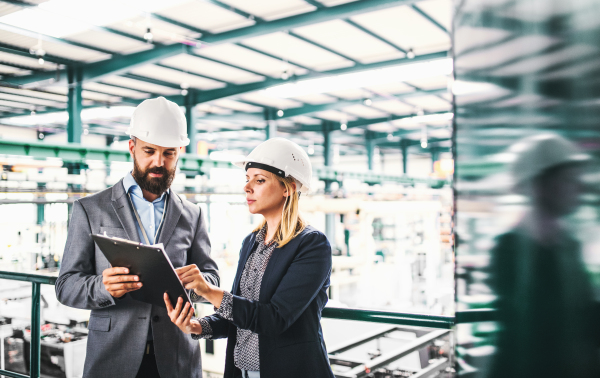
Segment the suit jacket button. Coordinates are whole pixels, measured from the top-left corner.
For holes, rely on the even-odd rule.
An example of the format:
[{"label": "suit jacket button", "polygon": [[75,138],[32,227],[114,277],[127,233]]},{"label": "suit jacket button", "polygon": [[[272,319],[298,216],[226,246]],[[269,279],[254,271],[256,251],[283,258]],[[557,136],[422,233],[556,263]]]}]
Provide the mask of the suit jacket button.
[{"label": "suit jacket button", "polygon": [[153,316],[152,320],[155,322],[159,322],[160,321],[160,317],[158,315],[154,315],[156,316]]}]

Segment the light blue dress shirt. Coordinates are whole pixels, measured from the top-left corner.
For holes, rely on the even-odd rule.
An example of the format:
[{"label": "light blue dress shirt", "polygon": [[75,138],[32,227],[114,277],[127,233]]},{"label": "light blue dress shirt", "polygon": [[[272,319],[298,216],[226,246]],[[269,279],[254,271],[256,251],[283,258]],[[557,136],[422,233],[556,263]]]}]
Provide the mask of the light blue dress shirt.
[{"label": "light blue dress shirt", "polygon": [[[164,212],[168,190],[155,200],[151,202],[147,201],[143,196],[142,190],[135,180],[130,172],[124,177],[123,182],[125,192],[130,194],[131,199],[136,209],[150,243],[151,245],[156,243],[155,237],[157,231],[160,226],[161,220]],[[136,227],[142,244],[145,244],[145,240],[139,224],[136,219]]]}]

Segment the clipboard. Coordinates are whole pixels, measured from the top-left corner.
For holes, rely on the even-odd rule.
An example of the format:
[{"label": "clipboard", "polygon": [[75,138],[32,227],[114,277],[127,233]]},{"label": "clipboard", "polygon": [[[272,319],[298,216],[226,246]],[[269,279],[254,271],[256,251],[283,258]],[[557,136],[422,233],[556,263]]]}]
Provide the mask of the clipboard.
[{"label": "clipboard", "polygon": [[150,245],[145,245],[125,239],[95,234],[91,236],[102,252],[113,267],[125,267],[129,269],[129,274],[138,276],[143,285],[140,289],[128,293],[133,299],[166,308],[163,295],[167,293],[174,308],[179,297],[183,298],[185,306],[186,300],[192,307],[192,303],[177,274],[162,244]]}]

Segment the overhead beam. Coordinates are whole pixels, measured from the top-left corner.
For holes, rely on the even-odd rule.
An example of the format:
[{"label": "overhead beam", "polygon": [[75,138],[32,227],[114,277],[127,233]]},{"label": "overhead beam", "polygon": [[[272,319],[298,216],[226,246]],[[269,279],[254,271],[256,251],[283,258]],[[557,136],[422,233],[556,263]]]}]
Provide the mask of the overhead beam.
[{"label": "overhead beam", "polygon": [[109,51],[101,48],[95,47],[82,43],[66,40],[67,39],[58,38],[28,30],[4,23],[0,22],[0,30],[31,38],[60,45],[64,45],[81,48],[106,54],[111,55],[120,55],[112,51]]},{"label": "overhead beam", "polygon": [[332,7],[323,8],[310,12],[269,22],[255,24],[255,25],[209,36],[203,37],[203,42],[210,44],[223,43],[233,43],[240,42],[245,39],[306,26],[337,19],[349,18],[362,13],[395,7],[403,5],[410,5],[419,1],[417,0],[361,0]]},{"label": "overhead beam", "polygon": [[[83,68],[81,79],[82,82],[97,80],[105,76],[124,73],[136,67],[156,62],[171,56],[186,53],[188,46],[177,44],[154,47],[153,49],[127,55],[115,56],[108,60],[87,64]],[[61,70],[59,79],[55,79],[57,73],[37,73],[33,75],[18,77],[7,78],[9,83],[16,85],[30,85],[40,82],[52,80],[52,84],[67,84],[66,70]]]},{"label": "overhead beam", "polygon": [[[224,43],[236,43],[245,39],[276,32],[283,31],[336,19],[347,18],[369,11],[373,11],[403,5],[408,5],[418,2],[418,0],[361,0],[332,7],[323,8],[303,14],[268,22],[258,22],[254,25],[223,33],[204,35],[202,39],[203,43],[214,45]],[[152,50],[116,57],[106,62],[91,63],[84,66],[82,81],[93,80],[106,75],[123,73],[137,66],[152,63],[186,51],[184,47],[178,44],[165,46],[155,46]],[[49,75],[35,74],[16,78],[11,78],[10,82],[16,85],[24,85],[52,79]],[[66,77],[59,82],[66,83]]]},{"label": "overhead beam", "polygon": [[[447,58],[449,52],[439,52],[418,56],[413,59],[404,58],[356,66],[342,68],[328,71],[311,73],[296,78],[297,82],[318,78],[358,72],[368,70],[398,66],[424,61]],[[197,97],[198,103],[202,103],[222,98],[264,89],[278,85],[289,83],[293,81],[276,78],[268,78],[263,81],[259,82],[227,87],[225,88],[210,90],[200,92]]]},{"label": "overhead beam", "polygon": [[[319,112],[330,110],[340,110],[346,107],[354,105],[360,104],[364,101],[362,99],[358,100],[340,100],[336,102],[316,105],[306,105],[301,107],[285,109],[282,117],[275,114],[275,119],[284,119]],[[220,121],[249,122],[253,122],[260,121],[261,116],[257,113],[235,112],[229,115],[215,114],[208,114],[200,117],[200,120],[216,120]],[[373,100],[386,100],[395,99],[399,100],[416,97],[430,95],[440,95],[448,92],[446,88],[434,90],[419,90],[412,92],[395,95],[383,96],[375,95],[369,98]],[[271,108],[261,104],[245,101],[242,102],[265,108]]]}]

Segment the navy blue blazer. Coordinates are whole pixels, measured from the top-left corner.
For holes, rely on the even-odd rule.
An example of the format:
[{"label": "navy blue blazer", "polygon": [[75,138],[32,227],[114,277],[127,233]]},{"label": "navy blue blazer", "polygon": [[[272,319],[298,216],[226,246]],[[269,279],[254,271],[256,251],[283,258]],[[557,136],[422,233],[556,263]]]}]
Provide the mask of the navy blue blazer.
[{"label": "navy blue blazer", "polygon": [[242,244],[237,271],[232,290],[233,298],[233,322],[228,321],[216,314],[206,318],[213,330],[213,339],[228,337],[224,378],[233,378],[241,373],[234,365],[234,348],[236,344],[237,328],[246,329],[258,334],[259,338],[260,370],[261,378],[279,378],[283,376],[287,378],[334,378],[329,362],[320,323],[321,313],[328,300],[327,292],[330,282],[332,259],[331,247],[325,235],[308,225],[301,233],[281,248],[275,249],[268,263],[263,278],[258,302],[246,299],[240,296],[240,278],[248,258],[255,246],[257,232],[249,234]]}]

